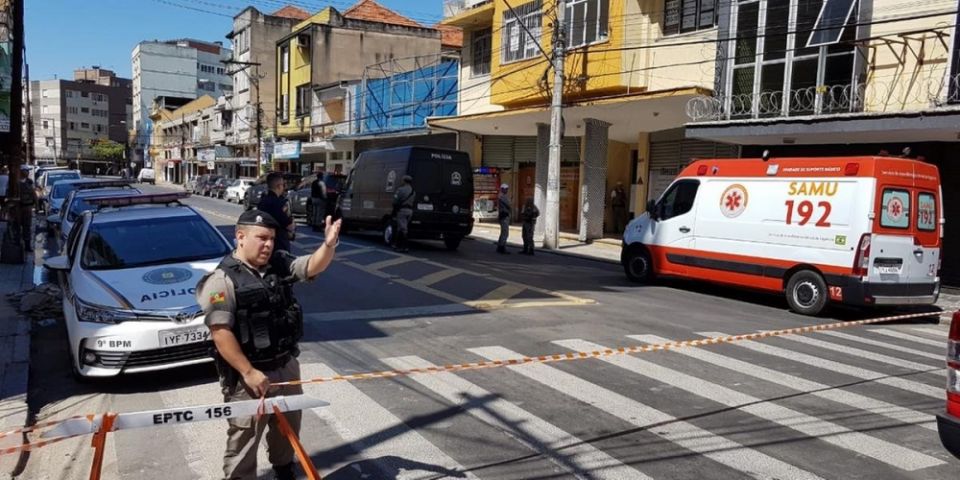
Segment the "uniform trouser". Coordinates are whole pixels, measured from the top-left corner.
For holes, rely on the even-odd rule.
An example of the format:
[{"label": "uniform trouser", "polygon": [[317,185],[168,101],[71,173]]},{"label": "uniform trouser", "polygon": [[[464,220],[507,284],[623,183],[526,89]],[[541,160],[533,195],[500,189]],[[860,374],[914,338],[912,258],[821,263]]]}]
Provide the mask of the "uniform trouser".
[{"label": "uniform trouser", "polygon": [[615,232],[619,233],[623,232],[626,226],[627,217],[626,206],[612,206]]},{"label": "uniform trouser", "polygon": [[406,208],[401,208],[397,213],[397,236],[394,242],[398,247],[405,247],[407,242],[410,222],[413,213],[412,209]]},{"label": "uniform trouser", "polygon": [[510,216],[504,216],[499,218],[500,232],[499,238],[497,244],[499,248],[505,248],[509,234],[510,220]]},{"label": "uniform trouser", "polygon": [[312,213],[311,226],[323,227],[325,226],[326,208],[326,200],[318,197],[312,197]]},{"label": "uniform trouser", "polygon": [[26,250],[31,251],[33,247],[34,238],[32,228],[32,224],[33,210],[32,206],[21,206],[18,215],[18,222],[20,225],[21,239]]},{"label": "uniform trouser", "polygon": [[528,222],[524,221],[522,225],[522,234],[523,246],[525,251],[534,251],[534,222]]},{"label": "uniform trouser", "polygon": [[[293,463],[295,453],[289,441],[281,432],[274,415],[263,415],[258,422],[254,416],[242,417],[228,420],[228,435],[223,467],[226,480],[253,480],[257,478],[257,452],[260,441],[266,429],[266,439],[269,462],[276,467]],[[298,360],[293,358],[285,366],[273,371],[264,372],[273,383],[300,379],[300,369]],[[248,400],[255,398],[242,386],[242,379],[237,387],[225,391],[225,402]],[[295,433],[299,435],[301,420],[301,411],[283,413]],[[278,388],[267,396],[288,395],[302,395],[302,386],[287,386]]]}]

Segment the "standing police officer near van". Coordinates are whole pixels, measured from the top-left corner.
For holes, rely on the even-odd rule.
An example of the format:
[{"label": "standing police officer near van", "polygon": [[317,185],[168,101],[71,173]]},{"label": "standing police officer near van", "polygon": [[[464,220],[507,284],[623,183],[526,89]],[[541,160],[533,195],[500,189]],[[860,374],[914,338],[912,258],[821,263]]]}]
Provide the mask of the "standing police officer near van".
[{"label": "standing police officer near van", "polygon": [[395,193],[393,201],[393,209],[396,222],[396,230],[394,240],[394,248],[401,252],[405,252],[409,251],[408,244],[409,225],[412,218],[416,194],[412,185],[412,177],[405,174],[402,178],[402,184]]},{"label": "standing police officer near van", "polygon": [[[288,252],[274,249],[276,232],[284,228],[267,213],[259,210],[252,210],[241,214],[236,227],[236,250],[222,260],[215,270],[201,279],[197,287],[197,299],[204,312],[206,325],[210,328],[215,350],[215,358],[225,402],[257,399],[264,396],[302,394],[302,388],[296,385],[271,389],[270,384],[300,379],[298,342],[303,334],[302,310],[292,293],[292,283],[312,280],[330,265],[338,242],[341,222],[326,218],[324,241],[312,255],[295,257]],[[268,455],[278,480],[291,480],[295,478],[293,467],[294,450],[280,431],[274,415],[266,415],[258,419],[247,417],[230,419],[223,467],[226,480],[244,480],[256,478],[258,445],[266,428]],[[302,412],[288,412],[287,418],[295,433],[299,433]]]},{"label": "standing police officer near van", "polygon": [[508,241],[510,223],[512,212],[512,206],[509,195],[509,185],[505,183],[500,186],[500,192],[498,196],[498,219],[500,227],[500,233],[497,244],[497,253],[504,254],[510,253],[506,249],[507,239]]},{"label": "standing police officer near van", "polygon": [[287,199],[285,195],[286,187],[282,174],[274,172],[268,175],[266,180],[267,186],[267,190],[261,199],[257,207],[260,210],[269,214],[281,227],[276,230],[275,246],[277,250],[291,251],[291,241],[293,237],[295,229],[295,224],[293,219],[289,214],[289,208],[287,204]]}]

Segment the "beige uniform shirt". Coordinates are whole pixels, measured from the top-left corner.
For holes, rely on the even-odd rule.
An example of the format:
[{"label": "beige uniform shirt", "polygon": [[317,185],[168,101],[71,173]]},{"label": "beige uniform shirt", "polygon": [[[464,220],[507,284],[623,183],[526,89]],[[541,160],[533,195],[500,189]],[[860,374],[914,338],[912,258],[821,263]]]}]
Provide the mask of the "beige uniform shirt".
[{"label": "beige uniform shirt", "polygon": [[[234,284],[223,270],[217,269],[210,274],[201,279],[197,287],[196,298],[205,315],[205,322],[208,327],[223,325],[232,328],[235,322],[236,301]],[[308,277],[307,268],[310,255],[295,257],[291,265],[291,272],[296,281],[307,281],[312,279]],[[259,271],[262,277],[265,272],[265,268]]]}]

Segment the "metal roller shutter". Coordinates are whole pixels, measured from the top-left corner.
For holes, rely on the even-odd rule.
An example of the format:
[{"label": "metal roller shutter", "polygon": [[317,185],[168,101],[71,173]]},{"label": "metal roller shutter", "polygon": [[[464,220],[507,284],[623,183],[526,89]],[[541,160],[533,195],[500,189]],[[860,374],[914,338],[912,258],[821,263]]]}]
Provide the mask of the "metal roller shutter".
[{"label": "metal roller shutter", "polygon": [[513,157],[518,164],[527,163],[536,163],[537,147],[537,137],[513,137]]},{"label": "metal roller shutter", "polygon": [[650,184],[648,199],[657,199],[665,190],[683,168],[697,159],[724,158],[736,158],[740,155],[738,146],[698,140],[684,139],[679,140],[656,142],[651,143],[650,152]]},{"label": "metal roller shutter", "polygon": [[561,164],[581,164],[580,137],[564,137],[561,153]]},{"label": "metal roller shutter", "polygon": [[514,164],[513,159],[514,150],[513,152],[514,137],[508,136],[483,136],[482,145],[482,165],[486,166],[504,168],[513,168]]}]

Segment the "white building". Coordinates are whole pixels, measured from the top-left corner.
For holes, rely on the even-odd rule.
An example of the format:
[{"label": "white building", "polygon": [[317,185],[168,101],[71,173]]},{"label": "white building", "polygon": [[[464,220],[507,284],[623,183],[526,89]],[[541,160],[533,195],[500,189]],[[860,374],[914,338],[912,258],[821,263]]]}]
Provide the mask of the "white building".
[{"label": "white building", "polygon": [[144,152],[150,137],[150,112],[154,99],[158,97],[193,99],[206,95],[216,98],[222,95],[231,95],[233,91],[233,80],[228,74],[228,66],[222,62],[232,58],[232,50],[223,47],[221,42],[207,42],[190,39],[165,41],[148,41],[139,43],[132,51],[133,97],[133,130],[135,134],[135,160],[150,162]]}]

